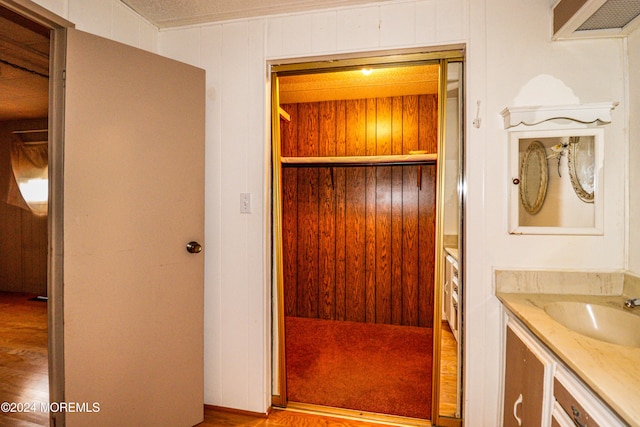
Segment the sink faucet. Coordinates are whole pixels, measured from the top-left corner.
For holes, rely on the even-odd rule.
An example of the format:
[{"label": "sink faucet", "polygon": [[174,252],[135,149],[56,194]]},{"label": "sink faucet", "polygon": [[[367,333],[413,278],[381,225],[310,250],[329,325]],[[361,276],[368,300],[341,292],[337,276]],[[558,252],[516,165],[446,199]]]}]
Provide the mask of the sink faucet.
[{"label": "sink faucet", "polygon": [[640,306],[640,298],[636,298],[634,299],[628,299],[624,302],[624,306],[627,308],[634,308],[638,306]]}]

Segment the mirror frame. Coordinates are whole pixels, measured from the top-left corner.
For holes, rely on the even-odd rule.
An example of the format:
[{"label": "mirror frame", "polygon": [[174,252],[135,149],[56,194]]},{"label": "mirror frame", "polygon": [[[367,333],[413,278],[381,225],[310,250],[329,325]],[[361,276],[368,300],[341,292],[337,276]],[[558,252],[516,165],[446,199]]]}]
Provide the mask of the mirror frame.
[{"label": "mirror frame", "polygon": [[[593,203],[594,199],[595,187],[590,191],[587,191],[583,186],[579,174],[576,169],[576,164],[579,162],[577,157],[579,152],[578,145],[580,142],[578,136],[578,141],[569,141],[569,146],[567,154],[568,158],[568,166],[571,183],[576,194],[580,199],[586,203]],[[595,175],[590,178],[595,180]],[[593,155],[595,157],[595,149]]]},{"label": "mirror frame", "polygon": [[[569,128],[534,130],[517,130],[509,131],[509,177],[508,181],[509,207],[509,233],[518,235],[522,234],[545,235],[603,235],[604,200],[603,196],[604,160],[604,129],[600,127],[586,127],[584,128]],[[521,159],[520,140],[525,139],[539,139],[560,138],[583,137],[593,137],[595,147],[594,160],[595,164],[593,202],[585,200],[575,191],[575,186],[572,181],[570,185],[574,191],[575,197],[579,198],[582,202],[590,204],[593,208],[593,226],[533,226],[520,224],[521,194],[520,186],[522,185],[520,172],[522,163]],[[548,191],[544,203],[549,202],[551,196]],[[554,173],[554,166],[548,166],[550,174]],[[562,179],[571,180],[569,176],[563,176]],[[569,150],[567,149],[565,156],[569,157]],[[547,161],[555,161],[553,158]]]},{"label": "mirror frame", "polygon": [[[544,202],[546,196],[548,185],[548,161],[545,149],[542,143],[535,139],[527,148],[522,161],[519,173],[520,181],[519,186],[520,200],[523,208],[530,214],[535,214],[540,211]],[[540,172],[535,183],[538,187],[535,195],[535,199],[533,198],[534,194],[530,194],[530,184],[535,184],[529,182],[529,169],[536,166],[539,168]]]}]

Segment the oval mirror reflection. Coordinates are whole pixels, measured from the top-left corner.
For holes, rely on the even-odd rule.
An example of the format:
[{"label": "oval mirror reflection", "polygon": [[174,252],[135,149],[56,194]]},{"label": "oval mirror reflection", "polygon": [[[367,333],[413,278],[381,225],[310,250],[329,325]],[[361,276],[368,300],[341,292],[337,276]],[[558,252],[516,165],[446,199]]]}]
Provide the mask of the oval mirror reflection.
[{"label": "oval mirror reflection", "polygon": [[523,208],[530,214],[536,214],[541,208],[544,202],[547,190],[548,175],[547,158],[544,146],[540,141],[533,141],[528,147],[522,160],[520,175],[520,197]]},{"label": "oval mirror reflection", "polygon": [[568,157],[568,164],[570,179],[576,195],[583,201],[589,203],[593,203],[595,186],[595,154],[594,139],[587,137],[572,137],[569,142]]}]

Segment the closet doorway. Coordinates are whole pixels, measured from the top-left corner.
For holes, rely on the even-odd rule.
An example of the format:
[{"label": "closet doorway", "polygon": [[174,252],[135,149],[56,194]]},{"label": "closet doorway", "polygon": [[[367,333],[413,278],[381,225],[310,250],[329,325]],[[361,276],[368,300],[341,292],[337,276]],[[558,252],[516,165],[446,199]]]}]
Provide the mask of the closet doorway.
[{"label": "closet doorway", "polygon": [[0,402],[14,402],[19,405],[30,404],[30,411],[11,410],[0,413],[0,425],[49,425],[49,416],[39,405],[49,403],[47,295],[48,233],[48,130],[50,30],[0,5],[0,338]]},{"label": "closet doorway", "polygon": [[[460,51],[360,59],[333,60],[302,64],[272,65],[273,162],[274,314],[273,401],[275,405],[327,411],[387,420],[397,417],[419,423],[440,418],[440,400],[449,399],[452,407],[459,408],[459,375],[448,376],[452,383],[441,393],[440,365],[442,329],[442,289],[444,248],[453,240],[444,234],[445,142],[448,64],[461,61]],[[459,347],[455,346],[454,371],[459,371]],[[459,170],[449,179],[458,179]]]}]

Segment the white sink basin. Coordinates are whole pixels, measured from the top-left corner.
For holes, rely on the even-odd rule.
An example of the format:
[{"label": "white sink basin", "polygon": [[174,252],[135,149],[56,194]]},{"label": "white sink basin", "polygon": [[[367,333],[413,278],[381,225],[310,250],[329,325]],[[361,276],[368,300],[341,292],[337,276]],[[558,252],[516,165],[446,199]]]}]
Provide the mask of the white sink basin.
[{"label": "white sink basin", "polygon": [[574,332],[599,340],[620,345],[634,347],[640,347],[640,316],[626,312],[623,308],[617,309],[612,307],[580,302],[555,302],[545,306],[546,313],[556,321]]}]

